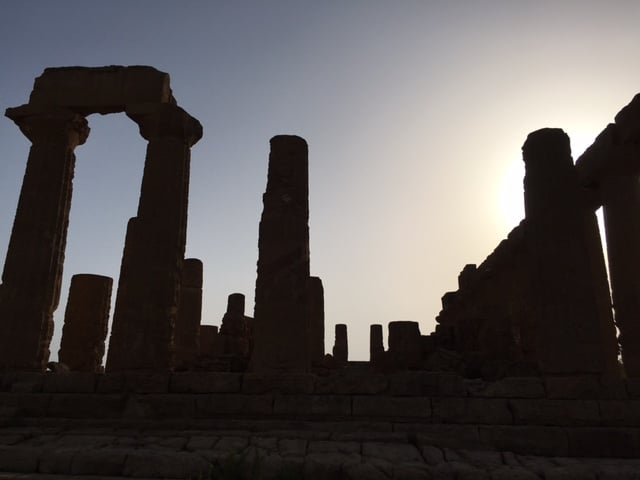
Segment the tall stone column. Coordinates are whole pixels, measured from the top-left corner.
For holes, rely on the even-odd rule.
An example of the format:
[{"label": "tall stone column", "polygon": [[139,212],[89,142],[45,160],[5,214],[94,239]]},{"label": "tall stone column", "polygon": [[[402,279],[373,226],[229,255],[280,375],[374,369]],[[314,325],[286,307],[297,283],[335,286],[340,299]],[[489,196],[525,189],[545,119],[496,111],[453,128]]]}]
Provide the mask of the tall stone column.
[{"label": "tall stone column", "polygon": [[264,207],[259,229],[259,253],[255,294],[254,346],[250,366],[252,371],[308,371],[310,367],[310,354],[307,340],[308,336],[308,296],[309,262],[308,151],[306,142],[301,137],[280,135],[271,139],[267,187],[263,199]]},{"label": "tall stone column", "polygon": [[145,164],[137,216],[129,220],[122,261],[107,364],[107,371],[133,371],[172,370],[174,363],[174,327],[179,301],[180,286],[186,237],[190,149],[202,136],[202,128],[199,122],[176,105],[163,104],[156,106],[128,107],[126,114],[139,125],[141,135],[149,141]]},{"label": "tall stone column", "polygon": [[561,129],[543,129],[530,134],[522,148],[526,171],[524,183],[525,190],[526,236],[531,284],[532,317],[536,327],[535,350],[541,373],[592,374],[615,373],[617,347],[603,255],[595,215],[584,200],[572,161],[568,136]]},{"label": "tall stone column", "polygon": [[71,371],[79,371],[96,373],[100,372],[105,351],[105,341],[107,333],[113,280],[109,277],[90,274],[77,274],[72,277],[67,304],[58,361],[68,366]]},{"label": "tall stone column", "polygon": [[74,148],[86,141],[89,131],[86,120],[81,116],[63,109],[46,112],[35,112],[29,105],[7,110],[6,115],[16,123],[32,143],[6,258],[0,289],[0,370],[44,371],[50,353],[49,348],[53,329],[53,314],[59,302],[75,162]]},{"label": "tall stone column", "polygon": [[194,367],[200,348],[200,327],[202,312],[203,263],[198,259],[190,258],[184,260],[182,276],[178,314],[176,319],[174,340],[175,348],[175,364],[177,369],[186,370]]},{"label": "tall stone column", "polygon": [[613,302],[616,323],[620,331],[620,340],[623,362],[626,374],[631,377],[640,377],[640,180],[638,176],[630,173],[626,175],[611,175],[605,180],[603,188],[603,209],[606,232],[608,256]]}]

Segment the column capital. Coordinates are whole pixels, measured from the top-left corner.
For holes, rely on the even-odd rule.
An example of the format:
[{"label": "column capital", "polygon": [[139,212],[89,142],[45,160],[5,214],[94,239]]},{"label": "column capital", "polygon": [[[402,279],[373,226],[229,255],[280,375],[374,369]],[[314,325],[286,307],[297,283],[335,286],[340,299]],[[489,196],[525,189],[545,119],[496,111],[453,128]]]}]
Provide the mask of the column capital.
[{"label": "column capital", "polygon": [[15,122],[25,136],[34,144],[46,143],[53,144],[64,144],[72,149],[84,143],[88,137],[90,130],[87,120],[81,115],[69,110],[61,108],[41,109],[27,104],[19,107],[6,109],[5,115]]},{"label": "column capital", "polygon": [[183,109],[175,105],[166,103],[164,104],[139,104],[127,106],[126,113],[128,117],[138,124],[141,136],[149,141],[167,137],[179,139],[190,147],[200,140],[202,136],[202,126],[198,120],[191,116]]}]

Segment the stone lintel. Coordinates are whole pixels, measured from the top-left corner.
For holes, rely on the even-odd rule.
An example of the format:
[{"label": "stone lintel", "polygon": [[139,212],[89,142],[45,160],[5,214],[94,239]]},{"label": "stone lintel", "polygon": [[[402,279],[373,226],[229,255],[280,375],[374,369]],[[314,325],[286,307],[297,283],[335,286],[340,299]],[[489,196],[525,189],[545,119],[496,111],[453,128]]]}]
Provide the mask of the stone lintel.
[{"label": "stone lintel", "polygon": [[73,67],[47,68],[40,77],[36,78],[30,98],[30,104],[37,105],[63,106],[82,114],[100,113],[104,114],[124,111],[129,104],[154,103],[158,104],[175,103],[170,87],[170,78],[168,74],[147,66],[107,66],[105,67]]}]

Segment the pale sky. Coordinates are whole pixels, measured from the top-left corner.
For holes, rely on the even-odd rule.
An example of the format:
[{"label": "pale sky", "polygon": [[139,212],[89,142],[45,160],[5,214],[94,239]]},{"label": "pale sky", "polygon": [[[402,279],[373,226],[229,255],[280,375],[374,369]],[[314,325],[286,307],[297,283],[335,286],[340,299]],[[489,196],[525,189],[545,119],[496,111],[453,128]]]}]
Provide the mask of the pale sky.
[{"label": "pale sky", "polygon": [[[640,89],[640,3],[636,1],[414,1],[408,0],[248,1],[20,1],[0,0],[0,107],[4,109],[27,103],[34,79],[50,66],[150,65],[169,74],[177,103],[204,125],[204,137],[193,149],[187,256],[203,259],[205,269],[203,323],[220,325],[229,292],[246,294],[248,315],[252,315],[256,271],[258,226],[266,180],[269,139],[276,134],[297,134],[309,143],[311,273],[321,277],[325,287],[326,351],[331,351],[335,323],[348,324],[350,360],[368,359],[369,325],[397,320],[418,320],[423,335],[432,331],[444,292],[457,289],[457,275],[466,263],[481,263],[523,216],[521,146],[529,132],[544,127],[562,127],[570,135],[575,159]],[[77,163],[61,300],[51,352],[56,357],[70,278],[76,272],[109,275],[117,281],[127,220],[136,214],[146,144],[132,121],[120,114],[88,117],[91,133],[86,144],[76,149]],[[0,119],[0,261],[4,260],[30,144],[9,119]]]}]

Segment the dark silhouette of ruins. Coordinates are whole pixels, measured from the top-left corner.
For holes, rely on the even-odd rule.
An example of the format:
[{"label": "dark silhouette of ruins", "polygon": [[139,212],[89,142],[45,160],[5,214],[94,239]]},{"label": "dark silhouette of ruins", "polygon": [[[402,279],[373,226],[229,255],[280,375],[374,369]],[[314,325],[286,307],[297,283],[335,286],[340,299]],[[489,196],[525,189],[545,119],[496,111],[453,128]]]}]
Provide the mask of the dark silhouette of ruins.
[{"label": "dark silhouette of ruins", "polygon": [[[189,175],[189,150],[203,135],[199,122],[178,107],[170,89],[168,75],[149,67],[72,68],[49,68],[36,81],[29,103],[5,112],[33,143],[6,260],[0,294],[0,367],[5,370],[43,371],[48,361],[53,312],[59,300],[76,147],[88,138],[87,114],[123,112],[137,124],[148,145],[138,211],[128,224],[106,367],[107,371],[211,370],[269,372],[305,372],[348,365],[346,325],[337,325],[334,352],[325,358],[323,289],[321,280],[309,273],[308,147],[303,138],[279,135],[271,139],[268,178],[260,230],[254,319],[244,316],[244,296],[233,294],[219,332],[201,346],[202,262],[184,258]],[[607,234],[613,303],[622,359],[627,375],[640,375],[640,283],[638,279],[640,223],[635,208],[640,201],[636,165],[640,101],[637,96],[573,166],[568,136],[561,129],[543,129],[529,135],[523,147],[526,217],[480,266],[467,265],[460,274],[458,291],[445,294],[435,333],[422,336],[417,322],[390,322],[388,352],[381,348],[381,331],[372,325],[371,367],[384,370],[404,369],[451,370],[472,377],[499,378],[506,375],[579,373],[618,375],[618,345],[595,209],[603,205]],[[59,360],[73,369],[100,371],[111,289],[109,280],[87,275],[74,277]]]},{"label": "dark silhouette of ruins", "polygon": [[[272,137],[264,205],[259,231],[254,317],[246,316],[244,294],[232,292],[220,328],[201,324],[203,262],[185,258],[190,149],[202,136],[201,124],[178,106],[169,86],[169,75],[149,67],[113,67],[49,68],[36,81],[28,104],[5,111],[32,143],[0,286],[0,419],[50,419],[83,418],[85,423],[104,418],[125,424],[177,417],[202,429],[201,421],[208,418],[212,429],[298,429],[316,431],[324,424],[347,435],[335,444],[341,456],[317,462],[343,475],[321,478],[375,478],[367,468],[351,476],[349,455],[391,462],[389,469],[434,468],[448,461],[439,449],[452,448],[546,456],[640,457],[640,341],[640,94],[625,107],[573,165],[569,138],[561,129],[547,128],[530,133],[523,146],[525,217],[480,265],[465,265],[458,278],[458,291],[444,293],[435,331],[425,336],[416,321],[390,321],[387,351],[383,347],[383,325],[370,325],[370,362],[349,362],[346,324],[335,325],[335,343],[330,354],[325,352],[324,297],[322,279],[311,275],[309,256],[308,145],[301,137],[282,135]],[[71,199],[75,147],[85,142],[89,133],[87,114],[123,112],[135,122],[148,144],[137,215],[128,221],[106,365],[102,367],[113,281],[100,275],[78,274],[72,277],[58,364],[48,364],[54,311],[58,306]],[[36,467],[0,446],[0,469],[77,474],[91,472],[80,456],[63,467],[47,467],[47,451],[36,451]],[[121,457],[108,449],[100,463],[128,476],[153,476],[152,461]],[[595,213],[602,206],[607,240],[608,275]],[[210,465],[194,454],[182,474],[202,474]],[[220,451],[233,453],[250,445],[239,432]],[[304,455],[317,453],[310,445],[302,450],[305,478],[318,478]],[[279,439],[277,465],[289,453]],[[171,458],[180,465],[185,452]]]}]

